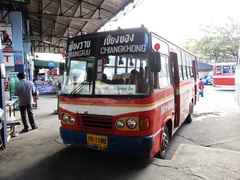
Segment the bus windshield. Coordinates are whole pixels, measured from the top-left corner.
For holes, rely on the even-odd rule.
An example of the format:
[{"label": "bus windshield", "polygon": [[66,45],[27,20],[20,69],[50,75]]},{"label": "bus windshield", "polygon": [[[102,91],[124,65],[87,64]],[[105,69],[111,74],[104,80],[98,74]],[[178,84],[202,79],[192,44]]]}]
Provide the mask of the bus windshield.
[{"label": "bus windshield", "polygon": [[150,92],[149,69],[147,55],[130,54],[118,56],[116,55],[111,55],[103,57],[98,57],[96,60],[95,57],[85,57],[72,59],[68,59],[64,75],[64,81],[63,81],[61,93],[65,94],[74,95],[135,95],[145,95]]}]

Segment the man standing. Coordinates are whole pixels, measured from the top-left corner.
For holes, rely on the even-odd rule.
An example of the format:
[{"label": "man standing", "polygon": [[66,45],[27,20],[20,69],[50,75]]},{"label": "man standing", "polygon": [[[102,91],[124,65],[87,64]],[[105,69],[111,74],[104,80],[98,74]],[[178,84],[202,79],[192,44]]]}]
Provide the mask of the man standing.
[{"label": "man standing", "polygon": [[17,75],[18,79],[19,79],[19,83],[15,86],[15,90],[14,95],[18,96],[18,99],[21,116],[22,121],[24,128],[21,132],[24,133],[24,132],[28,132],[28,123],[26,119],[26,112],[27,110],[29,122],[33,130],[38,128],[35,123],[34,121],[33,112],[31,105],[34,103],[32,94],[35,92],[34,84],[31,82],[26,80],[25,78],[25,74],[21,72],[20,71]]}]

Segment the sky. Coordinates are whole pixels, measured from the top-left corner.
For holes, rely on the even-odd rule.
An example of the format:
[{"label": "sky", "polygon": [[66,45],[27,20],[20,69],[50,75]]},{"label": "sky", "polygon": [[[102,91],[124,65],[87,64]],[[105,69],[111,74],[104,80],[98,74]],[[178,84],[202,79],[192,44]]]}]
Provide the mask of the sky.
[{"label": "sky", "polygon": [[123,17],[117,22],[112,22],[105,25],[104,30],[112,30],[118,27],[125,28],[135,27],[139,27],[143,24],[148,30],[152,31],[165,38],[177,44],[184,43],[188,39],[201,37],[202,33],[200,30],[201,25],[207,25],[214,24],[219,25],[228,22],[228,17],[233,18],[236,22],[240,23],[240,12],[239,14],[240,0],[145,0],[134,9]]},{"label": "sky", "polygon": [[[106,24],[101,30],[113,30],[119,27],[124,28],[128,28],[139,27],[143,24],[149,31],[152,31],[161,36],[176,44],[180,45],[192,38],[196,39],[201,37],[202,33],[200,30],[201,25],[209,25],[213,24],[218,25],[224,24],[228,22],[228,17],[231,17],[236,23],[240,23],[240,0],[144,0],[143,2],[116,22],[111,22]],[[62,57],[59,55],[47,55],[40,54],[39,59],[45,58],[48,59],[56,59],[58,62]]]}]

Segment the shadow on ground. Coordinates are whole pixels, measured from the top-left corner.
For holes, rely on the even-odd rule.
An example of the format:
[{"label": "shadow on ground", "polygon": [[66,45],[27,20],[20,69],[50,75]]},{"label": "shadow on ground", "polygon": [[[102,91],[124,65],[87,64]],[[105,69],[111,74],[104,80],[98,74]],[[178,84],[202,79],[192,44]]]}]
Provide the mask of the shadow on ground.
[{"label": "shadow on ground", "polygon": [[78,147],[70,147],[65,148],[49,157],[43,159],[34,165],[28,168],[24,168],[24,172],[18,172],[7,178],[20,180],[33,179],[35,180],[40,179],[78,179],[116,179],[127,179],[130,177],[135,177],[137,180],[140,173],[139,172],[146,168],[151,162],[151,160],[145,159],[141,159],[133,158],[125,156],[120,156],[97,151]]}]

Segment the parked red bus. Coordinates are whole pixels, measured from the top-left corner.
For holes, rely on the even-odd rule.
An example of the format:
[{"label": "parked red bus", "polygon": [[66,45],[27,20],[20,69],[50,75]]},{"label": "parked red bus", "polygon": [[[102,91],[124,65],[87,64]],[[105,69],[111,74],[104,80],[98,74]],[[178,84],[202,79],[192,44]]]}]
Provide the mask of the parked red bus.
[{"label": "parked red bus", "polygon": [[64,143],[73,145],[86,147],[109,152],[147,158],[157,157],[164,158],[170,138],[183,123],[192,121],[193,107],[196,101],[197,93],[196,81],[197,79],[196,56],[189,52],[173,44],[154,33],[148,31],[145,27],[96,33],[74,37],[68,40],[67,53],[64,75],[60,97],[59,106],[59,112],[58,116],[61,121],[60,134]]},{"label": "parked red bus", "polygon": [[236,63],[218,63],[213,66],[213,86],[230,86],[234,87],[235,85],[235,77]]}]

